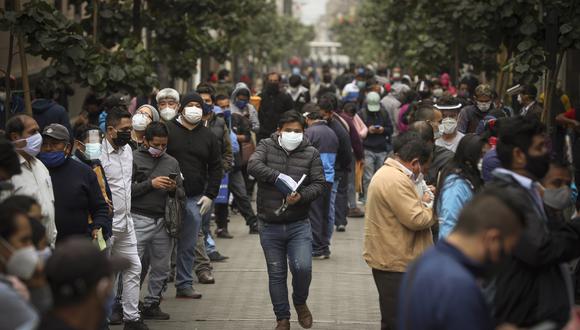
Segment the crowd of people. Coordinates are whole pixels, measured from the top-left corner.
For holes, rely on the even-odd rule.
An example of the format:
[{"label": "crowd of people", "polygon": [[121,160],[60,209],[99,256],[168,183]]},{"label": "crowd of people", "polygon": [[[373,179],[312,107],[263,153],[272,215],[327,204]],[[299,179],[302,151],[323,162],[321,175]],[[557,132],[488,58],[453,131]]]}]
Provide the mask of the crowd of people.
[{"label": "crowd of people", "polygon": [[106,329],[109,324],[124,324],[124,329],[149,329],[144,320],[168,320],[172,316],[160,308],[169,283],[173,282],[179,299],[202,299],[193,282],[215,284],[212,263],[229,259],[219,251],[219,239],[234,239],[227,226],[232,212],[241,214],[251,235],[258,235],[267,266],[270,294],[278,330],[290,329],[290,306],[287,283],[288,267],[292,275],[292,301],[301,327],[311,328],[314,320],[307,304],[314,260],[331,259],[333,233],[347,231],[348,218],[364,218],[364,259],[370,268],[378,291],[382,329],[480,329],[529,327],[542,324],[559,329],[568,323],[576,294],[575,260],[580,256],[580,222],[575,219],[578,206],[578,143],[564,143],[580,125],[575,109],[565,101],[556,120],[566,138],[549,137],[542,122],[543,110],[536,86],[521,86],[515,91],[513,108],[506,106],[491,86],[467,75],[454,87],[448,74],[428,79],[413,79],[396,68],[389,73],[361,67],[335,75],[328,66],[322,68],[320,82],[310,80],[297,69],[289,77],[276,72],[267,73],[260,93],[246,81],[233,84],[229,71],[221,69],[218,81],[201,82],[192,92],[163,88],[144,98],[114,93],[102,99],[90,93],[79,116],[71,121],[66,110],[55,101],[53,86],[44,80],[36,89],[32,115],[15,113],[6,123],[0,142],[0,287],[1,329]]}]

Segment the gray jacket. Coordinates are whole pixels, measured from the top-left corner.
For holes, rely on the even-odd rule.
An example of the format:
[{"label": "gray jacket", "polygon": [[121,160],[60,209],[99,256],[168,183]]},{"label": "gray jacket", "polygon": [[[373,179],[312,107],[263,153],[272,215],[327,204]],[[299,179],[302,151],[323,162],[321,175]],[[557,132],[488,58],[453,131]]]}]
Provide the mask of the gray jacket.
[{"label": "gray jacket", "polygon": [[235,87],[231,95],[230,102],[230,110],[234,113],[242,114],[250,119],[252,132],[258,133],[260,126],[258,115],[258,113],[253,105],[249,103],[242,109],[239,109],[235,104],[238,93],[242,90],[247,90],[251,96],[251,91],[245,83],[241,82],[235,85]]},{"label": "gray jacket", "polygon": [[[259,219],[269,223],[288,223],[307,219],[311,203],[321,195],[326,186],[322,163],[319,153],[315,147],[305,138],[297,149],[289,153],[282,148],[278,142],[279,133],[274,133],[270,138],[261,140],[254,153],[251,157],[248,164],[248,173],[258,180],[257,210]],[[301,200],[296,204],[288,207],[284,213],[276,216],[275,211],[283,204],[285,197],[275,186],[275,182],[280,173],[288,175],[297,182],[301,179],[302,175],[306,174],[306,178],[298,190]]]},{"label": "gray jacket", "polygon": [[183,189],[183,185],[182,178],[178,162],[175,158],[165,153],[160,158],[153,158],[145,147],[141,147],[133,152],[133,172],[132,179],[131,212],[148,217],[155,218],[160,218],[164,217],[167,196],[170,192],[164,190],[152,188],[152,179],[161,176],[169,176],[172,172],[177,174],[176,180],[178,189]]}]

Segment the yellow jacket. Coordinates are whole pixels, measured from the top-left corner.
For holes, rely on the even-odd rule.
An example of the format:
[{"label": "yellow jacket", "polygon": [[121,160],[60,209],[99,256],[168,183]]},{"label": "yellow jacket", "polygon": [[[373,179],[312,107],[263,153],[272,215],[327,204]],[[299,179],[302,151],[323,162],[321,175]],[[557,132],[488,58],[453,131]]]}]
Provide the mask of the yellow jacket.
[{"label": "yellow jacket", "polygon": [[433,244],[432,234],[430,228],[435,222],[432,209],[425,206],[416,192],[414,183],[410,177],[411,172],[396,160],[390,158],[385,161],[385,165],[376,172],[369,185],[367,198],[364,234],[364,245],[363,258],[371,268],[391,272],[404,272],[411,262]]}]

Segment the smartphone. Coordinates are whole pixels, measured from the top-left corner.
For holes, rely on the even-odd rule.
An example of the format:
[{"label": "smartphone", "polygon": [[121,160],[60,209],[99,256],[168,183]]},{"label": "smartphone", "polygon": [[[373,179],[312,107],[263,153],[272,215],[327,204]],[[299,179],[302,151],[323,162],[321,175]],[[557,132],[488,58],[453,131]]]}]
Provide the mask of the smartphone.
[{"label": "smartphone", "polygon": [[177,177],[177,173],[170,173],[168,176],[170,179],[175,181],[176,177]]}]

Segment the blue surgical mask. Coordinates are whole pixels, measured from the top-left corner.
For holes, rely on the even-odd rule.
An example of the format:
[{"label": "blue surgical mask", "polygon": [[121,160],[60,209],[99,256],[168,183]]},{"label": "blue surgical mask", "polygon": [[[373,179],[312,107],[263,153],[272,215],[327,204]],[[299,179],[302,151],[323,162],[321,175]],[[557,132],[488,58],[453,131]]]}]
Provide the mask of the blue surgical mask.
[{"label": "blue surgical mask", "polygon": [[64,151],[56,151],[54,152],[40,152],[37,156],[37,157],[46,167],[50,168],[57,167],[61,165],[65,162],[67,158]]},{"label": "blue surgical mask", "polygon": [[235,103],[236,107],[241,110],[242,109],[244,109],[248,103],[248,101],[246,100],[237,100]]},{"label": "blue surgical mask", "polygon": [[91,160],[99,159],[101,154],[101,144],[99,143],[89,143],[85,144],[85,151],[84,153],[87,158]]}]

